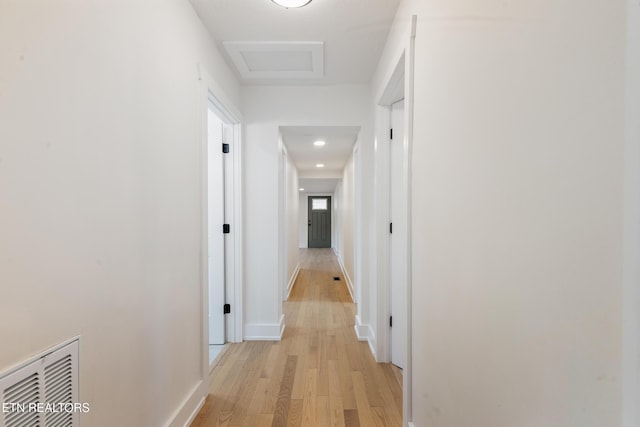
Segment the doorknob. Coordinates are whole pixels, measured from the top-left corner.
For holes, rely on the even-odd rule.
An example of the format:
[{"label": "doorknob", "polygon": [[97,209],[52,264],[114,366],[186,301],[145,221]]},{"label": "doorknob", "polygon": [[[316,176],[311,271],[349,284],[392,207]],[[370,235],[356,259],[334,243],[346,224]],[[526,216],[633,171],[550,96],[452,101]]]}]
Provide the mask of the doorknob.
[{"label": "doorknob", "polygon": [[308,220],[308,226],[311,226],[311,220]]}]

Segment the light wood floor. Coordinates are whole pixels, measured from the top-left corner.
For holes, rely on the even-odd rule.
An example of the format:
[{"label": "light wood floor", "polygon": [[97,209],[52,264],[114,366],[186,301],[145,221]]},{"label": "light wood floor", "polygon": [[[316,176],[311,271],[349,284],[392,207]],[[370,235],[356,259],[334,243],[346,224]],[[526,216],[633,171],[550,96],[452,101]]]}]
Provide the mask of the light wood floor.
[{"label": "light wood floor", "polygon": [[[245,426],[249,427],[272,426],[401,426],[402,391],[400,375],[394,366],[375,362],[366,343],[357,341],[354,330],[355,305],[351,301],[337,260],[330,249],[301,249],[302,267],[289,299],[284,306],[286,328],[281,342],[247,342],[229,345],[213,370],[209,396],[191,427],[214,426]],[[342,280],[334,281],[333,276],[339,276]]]}]

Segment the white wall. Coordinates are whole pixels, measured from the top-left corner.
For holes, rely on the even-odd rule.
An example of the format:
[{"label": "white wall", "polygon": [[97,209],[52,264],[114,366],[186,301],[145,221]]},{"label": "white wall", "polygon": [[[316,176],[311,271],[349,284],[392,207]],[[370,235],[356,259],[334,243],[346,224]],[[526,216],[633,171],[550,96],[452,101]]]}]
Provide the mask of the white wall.
[{"label": "white wall", "polygon": [[587,3],[576,0],[503,2],[491,0],[439,0],[428,2],[409,0],[403,1],[373,86],[377,91],[403,47],[408,45],[409,15],[418,14],[415,66],[415,114],[413,156],[413,372],[412,407],[415,426],[615,426],[621,423],[622,251],[624,71],[625,13],[623,1],[595,0]]},{"label": "white wall", "polygon": [[234,102],[239,101],[239,88],[187,0],[163,0],[154,3],[126,0],[71,2],[66,1],[0,1],[0,281],[3,295],[0,299],[0,371],[66,339],[80,334],[80,399],[91,404],[91,412],[82,416],[83,426],[163,426],[201,380],[201,299],[200,266],[202,193],[201,147],[198,129],[199,84],[196,65],[203,62]]},{"label": "white wall", "polygon": [[368,112],[370,95],[368,85],[349,85],[345,86],[288,87],[274,86],[247,86],[242,89],[243,115],[245,122],[245,163],[244,167],[245,191],[245,237],[245,262],[248,267],[245,271],[245,335],[273,339],[281,329],[281,302],[278,298],[278,238],[279,234],[278,205],[278,167],[279,157],[278,142],[279,126],[362,126],[361,134],[371,135]]}]

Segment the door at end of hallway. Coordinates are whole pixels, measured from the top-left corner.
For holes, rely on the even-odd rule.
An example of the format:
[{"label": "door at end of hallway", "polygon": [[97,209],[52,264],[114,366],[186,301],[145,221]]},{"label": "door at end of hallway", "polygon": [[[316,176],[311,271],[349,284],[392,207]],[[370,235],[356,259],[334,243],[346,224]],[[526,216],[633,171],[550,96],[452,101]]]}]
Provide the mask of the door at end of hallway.
[{"label": "door at end of hallway", "polygon": [[331,248],[331,196],[310,196],[308,199],[308,248]]}]

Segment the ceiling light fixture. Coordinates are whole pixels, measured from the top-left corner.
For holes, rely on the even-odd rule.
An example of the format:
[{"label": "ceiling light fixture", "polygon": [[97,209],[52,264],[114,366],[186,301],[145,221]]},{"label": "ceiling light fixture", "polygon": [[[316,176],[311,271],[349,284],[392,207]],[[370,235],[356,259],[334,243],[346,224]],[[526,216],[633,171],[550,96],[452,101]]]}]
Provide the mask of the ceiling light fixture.
[{"label": "ceiling light fixture", "polygon": [[272,2],[276,3],[276,4],[286,8],[297,8],[305,6],[311,2],[311,0],[272,0]]},{"label": "ceiling light fixture", "polygon": [[323,146],[327,143],[326,142],[321,140],[318,140],[313,143],[315,147],[316,146]]},{"label": "ceiling light fixture", "polygon": [[323,168],[325,165],[321,163],[315,165],[317,166],[315,167],[319,168]]},{"label": "ceiling light fixture", "polygon": [[304,188],[300,188],[299,191],[304,191]]}]

